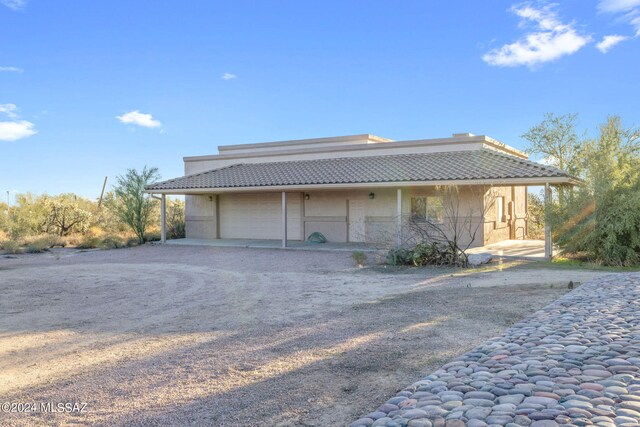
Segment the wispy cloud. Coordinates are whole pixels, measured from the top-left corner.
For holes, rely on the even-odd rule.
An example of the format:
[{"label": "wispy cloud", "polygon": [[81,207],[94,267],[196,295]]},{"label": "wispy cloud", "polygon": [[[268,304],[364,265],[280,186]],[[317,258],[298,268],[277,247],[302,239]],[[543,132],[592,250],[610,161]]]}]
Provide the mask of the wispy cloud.
[{"label": "wispy cloud", "polygon": [[116,118],[123,123],[128,124],[132,124],[148,128],[152,128],[161,127],[163,123],[153,118],[152,114],[141,113],[137,110],[135,110],[116,117]]},{"label": "wispy cloud", "polygon": [[19,108],[14,104],[0,104],[0,116],[4,116],[8,118],[8,121],[0,121],[0,141],[14,141],[31,136],[37,133],[34,123],[25,120],[21,120],[17,112]]},{"label": "wispy cloud", "polygon": [[11,66],[0,66],[0,72],[8,72],[23,73],[24,70],[22,68]]},{"label": "wispy cloud", "polygon": [[600,42],[596,44],[597,49],[601,51],[602,53],[606,53],[612,48],[616,45],[629,38],[627,36],[617,35],[606,35]]},{"label": "wispy cloud", "polygon": [[226,80],[232,80],[237,78],[237,76],[231,73],[228,73],[228,72],[221,75],[221,79]]},{"label": "wispy cloud", "polygon": [[1,4],[13,10],[19,10],[23,9],[26,5],[27,1],[25,0],[0,0],[0,4]]},{"label": "wispy cloud", "polygon": [[574,23],[563,23],[551,5],[536,6],[531,3],[526,3],[513,6],[510,10],[520,18],[519,28],[530,28],[530,31],[517,41],[492,50],[481,57],[488,65],[506,67],[527,66],[531,68],[547,62],[556,60],[564,56],[574,54],[586,45],[591,42],[591,37],[580,33],[574,27]]},{"label": "wispy cloud", "polygon": [[640,0],[601,0],[598,4],[598,10],[603,13],[607,13],[620,16],[623,21],[628,22],[634,29],[636,33],[635,36],[640,36]]}]

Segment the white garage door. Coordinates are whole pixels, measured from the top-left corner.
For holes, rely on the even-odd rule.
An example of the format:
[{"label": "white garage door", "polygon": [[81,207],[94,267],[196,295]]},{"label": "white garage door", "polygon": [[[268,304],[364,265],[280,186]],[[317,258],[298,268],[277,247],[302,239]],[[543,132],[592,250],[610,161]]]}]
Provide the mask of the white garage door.
[{"label": "white garage door", "polygon": [[[220,216],[220,238],[261,239],[281,239],[281,193],[246,194],[240,193],[238,194],[224,194],[219,197],[220,206],[219,210]],[[300,193],[287,193],[288,239],[297,241],[300,237]]]}]

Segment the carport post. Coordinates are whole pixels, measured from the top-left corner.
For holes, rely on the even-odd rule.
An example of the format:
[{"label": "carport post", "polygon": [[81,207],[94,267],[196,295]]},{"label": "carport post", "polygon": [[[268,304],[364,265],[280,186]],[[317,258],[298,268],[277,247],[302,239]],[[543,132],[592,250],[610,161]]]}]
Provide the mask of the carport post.
[{"label": "carport post", "polygon": [[551,227],[550,223],[549,212],[551,200],[551,188],[548,182],[545,185],[544,201],[545,203],[544,228],[545,242],[545,259],[550,261],[553,256],[553,245],[551,233]]},{"label": "carport post", "polygon": [[397,207],[396,230],[396,247],[400,247],[402,243],[402,189],[398,187],[397,192]]},{"label": "carport post", "polygon": [[161,243],[166,243],[166,195],[162,193],[161,198]]},{"label": "carport post", "polygon": [[284,190],[282,193],[282,216],[281,214],[282,220],[281,228],[282,244],[282,248],[286,248],[287,246],[287,214],[286,197],[286,193]]}]

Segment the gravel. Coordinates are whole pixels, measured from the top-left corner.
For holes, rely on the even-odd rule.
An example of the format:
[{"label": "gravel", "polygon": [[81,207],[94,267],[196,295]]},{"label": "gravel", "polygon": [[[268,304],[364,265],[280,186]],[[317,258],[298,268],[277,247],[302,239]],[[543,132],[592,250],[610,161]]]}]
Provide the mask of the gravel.
[{"label": "gravel", "polygon": [[539,427],[565,425],[640,426],[640,273],[629,273],[599,279],[584,285],[516,324],[499,337],[490,339],[398,393],[375,411],[351,423],[350,427],[367,426],[488,426],[526,426]]}]

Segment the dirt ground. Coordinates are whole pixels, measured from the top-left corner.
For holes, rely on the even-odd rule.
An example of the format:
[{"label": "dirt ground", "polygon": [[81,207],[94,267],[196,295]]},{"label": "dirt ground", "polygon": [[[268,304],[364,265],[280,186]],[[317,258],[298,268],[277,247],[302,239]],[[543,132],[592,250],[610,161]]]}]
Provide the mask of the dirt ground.
[{"label": "dirt ground", "polygon": [[42,413],[41,408],[31,413],[0,413],[0,425],[258,425],[307,426],[344,425],[375,408],[395,392],[564,294],[568,280],[583,282],[606,273],[505,266],[499,270],[412,269],[354,268],[349,253],[173,246],[146,246],[108,251],[57,250],[53,253],[0,257],[0,403],[86,403],[85,413]]}]

